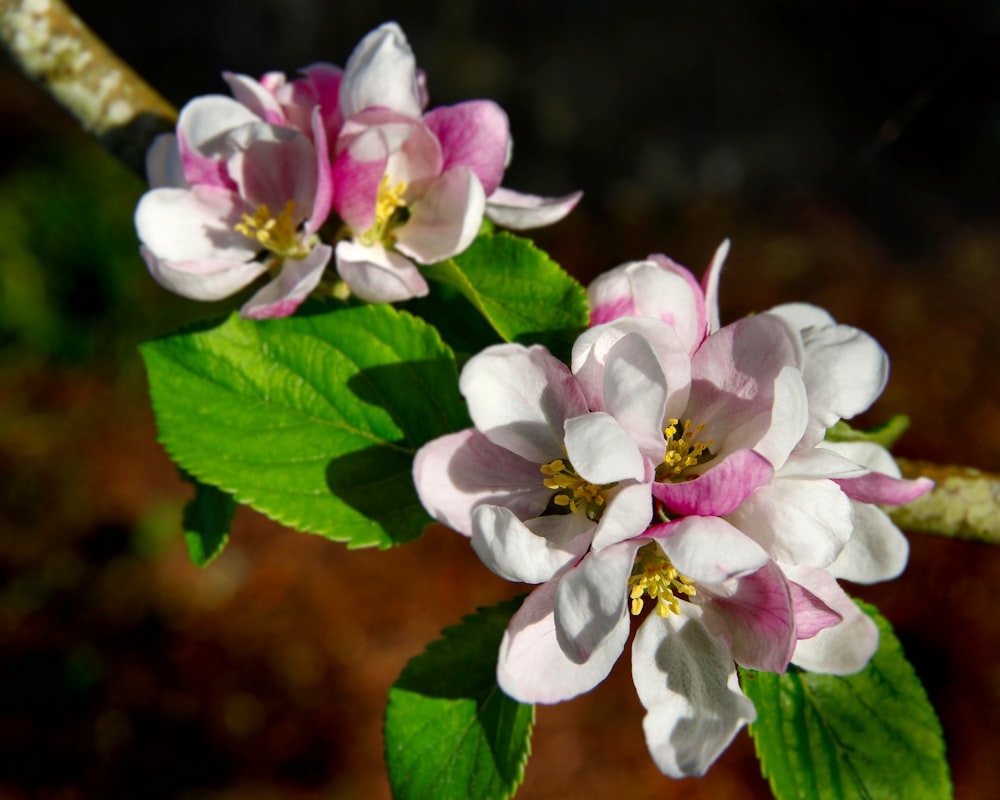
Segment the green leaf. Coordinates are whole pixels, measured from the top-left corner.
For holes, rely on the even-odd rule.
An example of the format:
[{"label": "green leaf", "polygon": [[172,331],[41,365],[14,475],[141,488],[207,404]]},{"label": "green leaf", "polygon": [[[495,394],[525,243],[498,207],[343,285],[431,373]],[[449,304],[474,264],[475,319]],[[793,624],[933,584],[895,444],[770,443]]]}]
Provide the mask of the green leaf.
[{"label": "green leaf", "polygon": [[534,706],[519,703],[504,695],[496,683],[497,652],[506,625],[521,601],[513,600],[482,610],[443,632],[443,638],[430,643],[425,652],[411,660],[390,691],[385,721],[386,761],[395,800],[488,800],[511,797],[522,780],[530,748],[530,736],[534,720]]},{"label": "green leaf", "polygon": [[195,488],[195,497],[184,507],[183,518],[184,537],[191,559],[197,567],[205,567],[219,554],[228,542],[230,528],[237,504],[232,496],[213,486],[207,485],[190,478]]},{"label": "green leaf", "polygon": [[545,344],[558,358],[567,359],[574,340],[588,322],[588,305],[583,287],[530,241],[507,233],[479,236],[468,249],[454,259],[422,267],[423,274],[429,279],[451,286],[463,295],[486,319],[504,341]]},{"label": "green leaf", "polygon": [[857,603],[876,622],[880,635],[879,649],[867,667],[856,675],[842,677],[791,670],[784,675],[743,671],[741,685],[758,710],[758,721],[749,727],[764,774],[778,800],[891,800],[942,800],[953,796],[940,724],[920,682],[887,621],[871,605]]},{"label": "green leaf", "polygon": [[904,414],[897,414],[879,425],[863,430],[857,430],[853,428],[846,422],[841,420],[827,430],[825,438],[830,441],[865,441],[874,443],[890,449],[910,426],[910,418]]},{"label": "green leaf", "polygon": [[376,545],[383,548],[416,538],[429,520],[419,502],[410,476],[415,449],[433,438],[469,426],[465,404],[458,392],[454,356],[431,326],[387,305],[340,308],[330,312],[259,322],[233,316],[218,326],[165,337],[142,345],[161,442],[184,471],[287,525],[349,543],[353,547]]}]

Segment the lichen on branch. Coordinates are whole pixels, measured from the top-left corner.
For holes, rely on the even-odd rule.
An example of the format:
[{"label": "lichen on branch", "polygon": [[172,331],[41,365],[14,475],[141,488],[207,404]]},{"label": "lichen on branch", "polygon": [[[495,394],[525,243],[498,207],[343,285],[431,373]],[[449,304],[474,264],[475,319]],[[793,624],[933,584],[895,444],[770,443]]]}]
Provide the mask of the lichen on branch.
[{"label": "lichen on branch", "polygon": [[902,528],[912,531],[964,539],[1000,544],[1000,475],[984,472],[968,467],[940,465],[928,462],[896,459],[905,478],[927,476],[937,483],[931,492],[905,505],[886,509],[893,521]]},{"label": "lichen on branch", "polygon": [[107,148],[135,171],[143,175],[145,153],[154,135],[172,129],[177,111],[119,58],[60,0],[0,0],[0,38],[13,59],[28,76],[40,84]]}]

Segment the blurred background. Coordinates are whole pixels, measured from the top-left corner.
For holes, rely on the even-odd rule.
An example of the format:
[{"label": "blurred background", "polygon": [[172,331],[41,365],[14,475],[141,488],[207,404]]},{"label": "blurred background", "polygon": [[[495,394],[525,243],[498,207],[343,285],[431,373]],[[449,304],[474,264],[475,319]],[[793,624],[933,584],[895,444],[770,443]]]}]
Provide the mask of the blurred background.
[{"label": "blurred background", "polygon": [[[723,237],[734,242],[722,285],[723,320],[791,300],[814,302],[875,335],[890,354],[894,373],[883,397],[862,423],[906,411],[914,422],[897,454],[1000,470],[1000,4],[989,2],[702,3],[516,0],[507,3],[283,0],[180,0],[143,6],[113,0],[79,0],[71,5],[99,35],[177,106],[196,94],[226,92],[219,72],[288,71],[321,60],[343,64],[357,40],[385,19],[400,21],[429,79],[432,105],[488,96],[509,112],[516,149],[505,185],[545,195],[584,189],[584,201],[569,219],[534,238],[580,280],[651,252],[664,252],[700,273]],[[357,551],[283,528],[243,508],[224,555],[203,571],[188,561],[178,522],[189,491],[158,444],[136,344],[238,306],[239,298],[208,307],[174,297],[152,283],[139,257],[130,216],[144,184],[91,142],[67,115],[0,56],[0,716],[0,800],[20,798],[387,798],[380,725],[386,692],[408,659],[462,615],[518,592],[483,569],[463,538],[440,528],[390,553]],[[942,720],[958,798],[986,797],[1000,780],[1000,625],[991,594],[1000,583],[1000,549],[912,534],[911,564],[902,578],[884,586],[848,587],[891,619]],[[674,782],[659,775],[645,751],[639,707],[625,658],[608,681],[586,697],[540,710],[521,798],[769,798],[745,733],[703,779]]]}]

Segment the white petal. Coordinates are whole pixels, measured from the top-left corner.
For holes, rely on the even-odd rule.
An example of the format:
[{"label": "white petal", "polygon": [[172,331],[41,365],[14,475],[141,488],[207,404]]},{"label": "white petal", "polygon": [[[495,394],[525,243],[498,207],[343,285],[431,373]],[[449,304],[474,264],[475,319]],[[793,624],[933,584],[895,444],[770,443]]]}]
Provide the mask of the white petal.
[{"label": "white petal", "polygon": [[496,224],[512,230],[525,230],[554,224],[566,216],[576,205],[582,197],[582,191],[559,197],[546,197],[518,192],[500,187],[487,199],[485,215]]},{"label": "white petal", "polygon": [[625,336],[613,345],[607,356],[603,379],[604,408],[610,413],[637,444],[644,457],[655,463],[662,461],[665,451],[663,428],[667,399],[667,378],[660,363],[649,342],[641,335],[633,333]]},{"label": "white petal", "polygon": [[617,632],[622,626],[629,627],[627,601],[629,576],[641,541],[633,540],[590,553],[560,580],[555,602],[555,614],[557,638],[563,651],[572,662],[579,664],[586,662],[608,642],[617,643]]},{"label": "white petal", "polygon": [[640,535],[649,527],[653,514],[652,497],[649,483],[626,482],[604,492],[606,505],[597,527],[592,544],[593,549],[598,550]]},{"label": "white petal", "polygon": [[769,485],[758,488],[726,519],[755,540],[777,560],[791,564],[804,564],[815,567],[826,567],[834,561],[850,538],[853,527],[853,504],[834,482],[824,479],[775,478]]},{"label": "white petal", "polygon": [[426,281],[414,265],[404,256],[387,250],[380,244],[369,247],[350,241],[340,241],[336,248],[337,271],[357,297],[370,302],[399,302],[413,298],[425,296],[429,290]]},{"label": "white petal", "polygon": [[161,286],[182,296],[201,301],[213,301],[227,297],[243,288],[268,269],[266,264],[257,261],[197,260],[175,262],[159,259],[146,247],[141,247],[140,252],[152,276]]},{"label": "white petal", "polygon": [[719,246],[715,252],[712,260],[703,278],[703,283],[708,321],[708,333],[713,334],[721,328],[718,299],[721,271],[730,250],[730,240],[726,239]]},{"label": "white petal", "polygon": [[671,777],[702,776],[728,745],[743,725],[757,718],[752,702],[741,691],[734,662],[725,644],[710,632],[702,620],[702,609],[685,602],[681,616],[673,614],[665,618],[652,613],[641,625],[633,642],[632,663],[633,678],[639,698],[647,713],[643,721],[643,727],[650,752],[659,769]]},{"label": "white petal", "polygon": [[352,53],[347,62],[340,90],[340,108],[345,118],[372,106],[381,106],[415,117],[421,114],[420,94],[414,55],[403,32],[396,23],[385,23],[365,36]]},{"label": "white petal", "polygon": [[158,259],[176,263],[194,260],[224,260],[241,262],[250,260],[263,247],[236,231],[234,226],[240,222],[242,213],[253,212],[236,194],[225,189],[210,187],[196,187],[191,190],[172,188],[153,189],[142,196],[135,211],[135,223],[139,239]]},{"label": "white petal", "polygon": [[147,152],[145,162],[147,180],[151,189],[172,187],[177,188],[189,188],[189,184],[184,174],[183,164],[177,142],[176,135],[167,133],[157,136]]},{"label": "white petal", "polygon": [[629,632],[627,620],[595,655],[581,665],[568,660],[557,642],[553,606],[558,581],[551,581],[535,589],[512,618],[501,642],[497,671],[498,685],[509,696],[523,703],[555,703],[574,697],[591,689],[607,677],[624,648]]},{"label": "white petal", "polygon": [[777,469],[782,466],[805,432],[809,419],[809,407],[806,388],[799,370],[793,367],[783,367],[774,382],[773,403],[771,414],[771,423],[767,431],[752,449],[763,456]]},{"label": "white petal", "polygon": [[491,505],[481,505],[474,510],[472,516],[472,546],[483,562],[490,570],[508,580],[527,583],[541,583],[550,579],[568,565],[577,561],[588,548],[594,524],[581,514],[552,515],[521,522],[510,509]]},{"label": "white petal", "polygon": [[485,203],[485,195],[481,184],[472,171],[465,167],[457,167],[443,174],[411,208],[411,215],[407,222],[395,230],[396,248],[420,263],[428,264],[441,261],[463,252],[475,238],[481,225]]},{"label": "white petal", "polygon": [[805,329],[837,324],[835,320],[825,309],[806,303],[788,303],[771,308],[768,312],[779,316],[786,320],[796,330],[801,332]]},{"label": "white petal", "polygon": [[872,504],[854,502],[854,527],[853,534],[837,558],[828,568],[831,575],[857,583],[869,584],[897,577],[904,569],[908,560],[909,548],[908,540],[885,513]]},{"label": "white petal", "polygon": [[541,346],[526,347],[514,344],[491,346],[470,359],[462,370],[459,387],[469,406],[470,415],[476,427],[495,443],[537,464],[543,464],[566,455],[563,445],[565,420],[587,412],[587,407],[581,390],[567,367]]},{"label": "white petal", "polygon": [[566,420],[565,427],[565,445],[568,458],[576,472],[589,483],[600,485],[630,479],[638,481],[643,479],[645,471],[643,459],[635,443],[613,417],[603,412],[593,412]]},{"label": "white petal", "polygon": [[177,130],[181,146],[203,157],[223,157],[231,153],[231,146],[226,139],[232,131],[244,125],[262,121],[252,111],[234,99],[223,95],[208,95],[195,98],[182,108],[178,119]]},{"label": "white petal", "polygon": [[[721,584],[733,578],[750,574],[764,566],[770,559],[767,552],[745,534],[721,518],[691,516],[654,528],[651,532],[661,548],[681,574],[695,582],[713,585]],[[657,534],[658,529],[667,535]]]}]

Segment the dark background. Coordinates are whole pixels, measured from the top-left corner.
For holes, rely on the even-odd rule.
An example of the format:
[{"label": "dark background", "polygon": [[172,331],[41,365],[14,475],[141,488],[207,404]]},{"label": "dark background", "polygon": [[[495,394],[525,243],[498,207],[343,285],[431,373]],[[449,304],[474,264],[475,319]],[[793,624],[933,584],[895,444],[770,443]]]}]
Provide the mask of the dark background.
[{"label": "dark background", "polygon": [[[342,64],[363,34],[386,18],[400,21],[429,77],[432,105],[489,96],[510,114],[516,151],[505,185],[547,195],[583,188],[585,200],[567,221],[538,233],[537,241],[580,279],[650,252],[665,252],[700,273],[722,237],[734,240],[721,291],[724,320],[794,299],[813,302],[874,334],[890,353],[894,372],[885,395],[863,422],[906,411],[914,424],[896,450],[903,455],[997,470],[1000,459],[997,361],[1000,334],[1000,6],[996,3],[869,2],[801,3],[585,2],[432,3],[204,0],[138,5],[92,0],[72,5],[96,32],[177,106],[196,94],[224,92],[220,71],[289,71],[320,59]],[[151,282],[138,256],[130,218],[143,184],[95,146],[56,105],[0,58],[0,689],[0,798],[387,798],[380,728],[385,692],[406,662],[445,625],[517,591],[482,568],[463,538],[439,529],[391,553],[358,551],[280,527],[241,509],[228,550],[204,572],[190,566],[178,525],[187,490],[158,444],[135,344],[192,320],[236,307],[237,299],[207,307],[171,296]],[[993,593],[1000,580],[1000,552],[987,546],[912,535],[911,567],[894,583],[850,590],[878,605],[895,626],[943,721],[958,798],[984,798],[1000,781],[1000,631]],[[608,682],[584,698],[540,710],[522,798],[769,797],[747,736],[742,734],[705,779],[674,782],[657,774],[646,751],[626,658]]]}]

